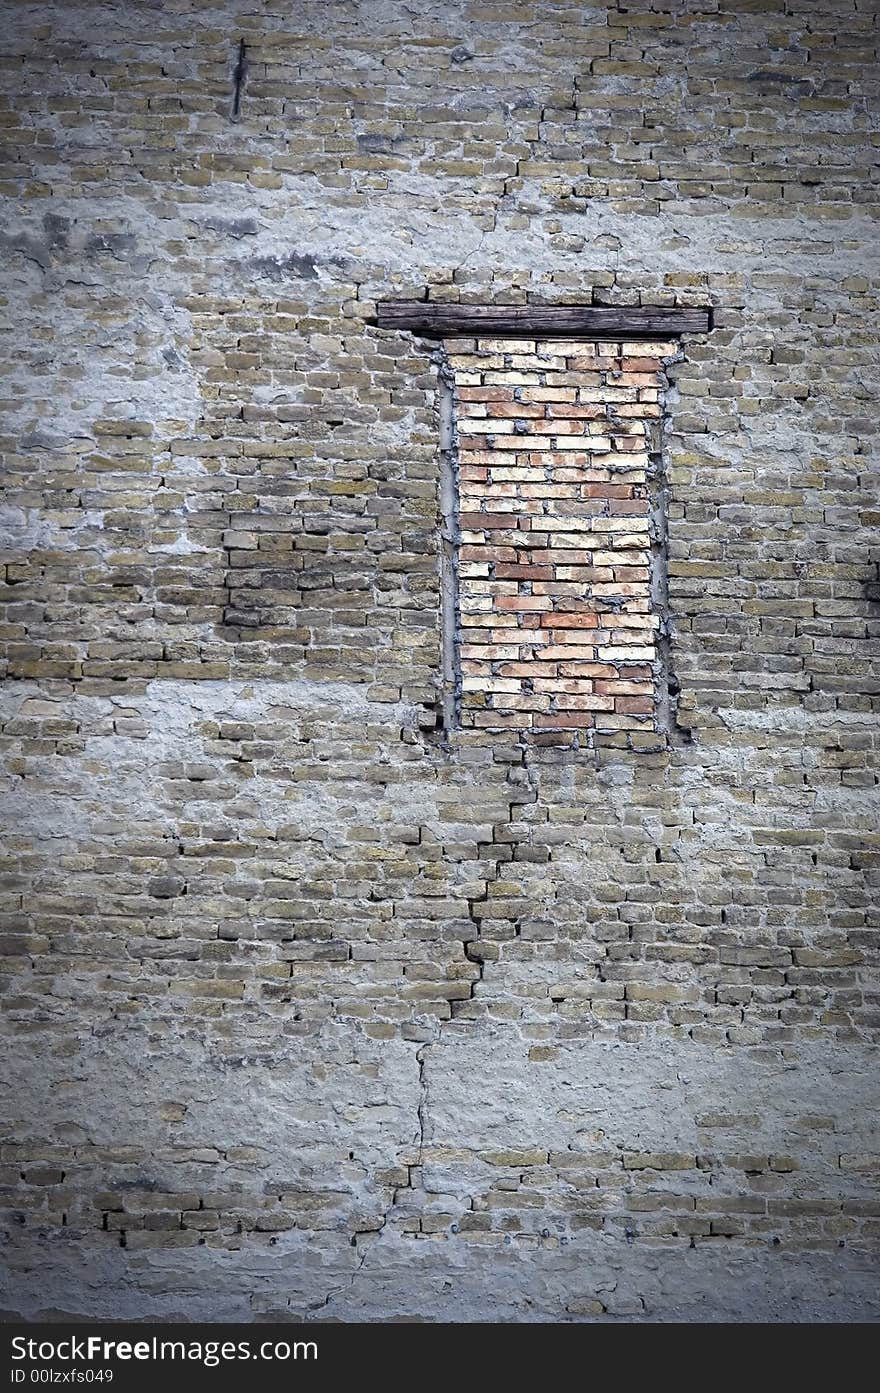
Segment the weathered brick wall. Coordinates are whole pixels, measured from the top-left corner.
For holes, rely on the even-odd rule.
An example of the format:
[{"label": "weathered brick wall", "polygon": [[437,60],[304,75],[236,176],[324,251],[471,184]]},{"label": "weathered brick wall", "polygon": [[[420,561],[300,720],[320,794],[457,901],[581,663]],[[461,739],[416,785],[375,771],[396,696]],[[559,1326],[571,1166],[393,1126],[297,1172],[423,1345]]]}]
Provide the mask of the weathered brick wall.
[{"label": "weathered brick wall", "polygon": [[[864,1318],[877,1315],[876,636],[876,261],[875,14],[860,0],[627,4],[233,4],[13,4],[4,11],[3,128],[5,579],[2,755],[5,763],[3,1171],[9,1311],[123,1316],[578,1319]],[[621,712],[651,729],[451,730],[443,719],[439,357],[430,343],[371,324],[377,299],[430,297],[505,303],[713,304],[716,328],[666,360],[662,439],[649,450],[648,506],[666,520],[666,582],[618,613],[656,613],[673,700],[665,712]],[[239,38],[248,45],[238,121],[230,121]],[[484,417],[457,388],[471,428]]]}]

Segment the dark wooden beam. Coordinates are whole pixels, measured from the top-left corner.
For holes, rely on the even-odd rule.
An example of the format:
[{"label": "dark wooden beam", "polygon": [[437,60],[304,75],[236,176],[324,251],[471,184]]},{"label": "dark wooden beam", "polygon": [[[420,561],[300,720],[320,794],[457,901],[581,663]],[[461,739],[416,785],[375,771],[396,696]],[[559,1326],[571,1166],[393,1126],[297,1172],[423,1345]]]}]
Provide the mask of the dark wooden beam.
[{"label": "dark wooden beam", "polygon": [[557,306],[518,306],[433,303],[417,301],[378,301],[375,323],[381,328],[407,330],[427,337],[478,336],[520,337],[645,338],[707,333],[712,327],[712,310],[708,308]]}]

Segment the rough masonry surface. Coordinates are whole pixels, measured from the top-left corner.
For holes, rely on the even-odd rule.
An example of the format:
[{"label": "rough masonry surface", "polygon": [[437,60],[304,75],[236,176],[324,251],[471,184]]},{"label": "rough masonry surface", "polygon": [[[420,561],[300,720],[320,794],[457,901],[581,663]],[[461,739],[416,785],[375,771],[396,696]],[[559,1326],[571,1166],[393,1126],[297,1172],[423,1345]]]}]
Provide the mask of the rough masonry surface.
[{"label": "rough masonry surface", "polygon": [[[876,8],[865,0],[15,3],[3,9],[3,1162],[4,1310],[22,1315],[204,1319],[836,1320],[877,1318]],[[526,734],[445,721],[441,480],[443,371],[435,344],[375,324],[376,301],[714,307],[714,332],[688,335],[666,362],[655,516],[666,519],[664,590],[651,595],[674,711],[620,711],[627,724]],[[641,540],[631,584],[646,605]]]}]

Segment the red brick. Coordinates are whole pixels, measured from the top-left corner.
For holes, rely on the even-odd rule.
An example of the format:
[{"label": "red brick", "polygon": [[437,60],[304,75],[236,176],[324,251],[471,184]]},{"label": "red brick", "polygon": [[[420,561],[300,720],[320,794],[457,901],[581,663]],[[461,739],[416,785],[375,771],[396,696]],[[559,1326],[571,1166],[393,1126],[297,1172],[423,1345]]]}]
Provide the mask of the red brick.
[{"label": "red brick", "polygon": [[554,573],[551,567],[525,564],[512,564],[499,563],[495,569],[496,576],[500,579],[518,579],[549,580],[553,578]]},{"label": "red brick", "polygon": [[653,709],[653,702],[651,697],[641,696],[618,696],[614,698],[614,710],[620,714],[640,715],[650,715]]},{"label": "red brick", "polygon": [[519,520],[517,513],[464,512],[460,516],[460,522],[462,527],[469,530],[487,530],[504,529],[508,530],[516,528]]}]

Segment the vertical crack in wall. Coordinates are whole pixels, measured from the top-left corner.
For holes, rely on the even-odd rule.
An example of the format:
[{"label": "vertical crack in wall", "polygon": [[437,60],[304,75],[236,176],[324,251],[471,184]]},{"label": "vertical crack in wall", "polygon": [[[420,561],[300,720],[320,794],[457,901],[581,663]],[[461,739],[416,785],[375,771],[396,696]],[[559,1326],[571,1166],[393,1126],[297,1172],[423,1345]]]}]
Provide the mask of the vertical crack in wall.
[{"label": "vertical crack in wall", "polygon": [[[666,377],[660,395],[661,412],[649,449],[648,486],[650,552],[650,591],[652,612],[660,619],[656,635],[656,658],[654,664],[655,706],[655,723],[657,731],[671,739],[683,740],[685,733],[677,724],[676,715],[679,684],[674,671],[672,655],[672,624],[669,606],[668,559],[668,517],[670,490],[668,476],[668,427],[670,419],[670,393],[674,390]],[[683,360],[684,355],[679,351],[675,356],[664,360],[664,368]]]},{"label": "vertical crack in wall", "polygon": [[234,122],[239,122],[241,111],[241,102],[243,90],[248,70],[246,41],[241,37],[238,44],[236,62],[232,73],[233,89],[230,113],[230,119]]},{"label": "vertical crack in wall", "polygon": [[[423,1043],[416,1052],[416,1060],[418,1068],[419,1101],[417,1107],[417,1113],[419,1130],[418,1141],[418,1165],[421,1166],[428,1132],[428,1086],[426,1074],[426,1066],[425,1051],[429,1044],[437,1043],[437,1039]],[[396,1203],[396,1191],[393,1203]]]}]

